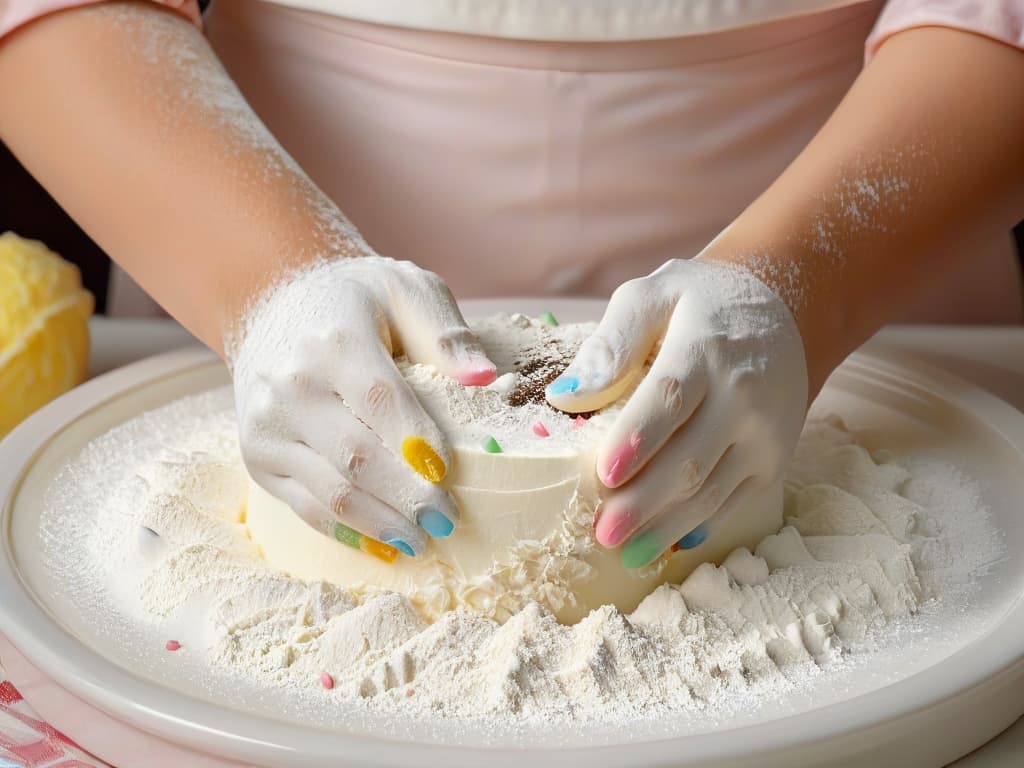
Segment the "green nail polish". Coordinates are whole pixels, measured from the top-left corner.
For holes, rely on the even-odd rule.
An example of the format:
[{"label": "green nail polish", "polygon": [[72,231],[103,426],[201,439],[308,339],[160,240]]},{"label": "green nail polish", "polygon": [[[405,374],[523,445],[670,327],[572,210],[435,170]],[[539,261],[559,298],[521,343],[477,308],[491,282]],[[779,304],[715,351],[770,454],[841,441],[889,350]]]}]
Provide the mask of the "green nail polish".
[{"label": "green nail polish", "polygon": [[623,548],[620,557],[620,561],[623,567],[629,569],[634,569],[642,567],[654,561],[665,549],[656,530],[643,533],[633,536]]}]

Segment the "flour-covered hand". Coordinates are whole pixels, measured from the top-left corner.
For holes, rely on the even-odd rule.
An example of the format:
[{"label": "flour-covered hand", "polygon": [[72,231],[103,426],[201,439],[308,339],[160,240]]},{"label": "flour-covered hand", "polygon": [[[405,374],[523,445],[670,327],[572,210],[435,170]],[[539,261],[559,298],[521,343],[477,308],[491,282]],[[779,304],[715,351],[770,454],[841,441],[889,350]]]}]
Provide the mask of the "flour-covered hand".
[{"label": "flour-covered hand", "polygon": [[694,547],[714,532],[715,521],[740,508],[757,492],[780,478],[796,444],[806,414],[808,385],[802,342],[793,317],[784,302],[749,272],[730,264],[698,259],[670,261],[648,276],[624,283],[613,295],[599,327],[584,343],[568,369],[547,387],[547,398],[554,407],[574,413],[601,408],[623,395],[636,380],[653,352],[654,360],[613,425],[597,454],[597,476],[607,489],[595,528],[597,541],[608,548],[622,545],[621,560],[629,568],[643,567],[674,546]]},{"label": "flour-covered hand", "polygon": [[466,324],[448,288],[439,277],[412,264],[374,256],[322,262],[296,273],[267,292],[246,318],[237,343],[229,345],[243,457],[254,480],[287,503],[312,526],[330,536],[338,522],[413,556],[425,547],[424,531],[437,538],[451,534],[459,514],[452,497],[439,485],[450,465],[450,455],[440,430],[427,415],[395,365],[393,355],[400,351],[414,361],[428,363],[467,385],[486,385],[495,379],[495,368]]}]

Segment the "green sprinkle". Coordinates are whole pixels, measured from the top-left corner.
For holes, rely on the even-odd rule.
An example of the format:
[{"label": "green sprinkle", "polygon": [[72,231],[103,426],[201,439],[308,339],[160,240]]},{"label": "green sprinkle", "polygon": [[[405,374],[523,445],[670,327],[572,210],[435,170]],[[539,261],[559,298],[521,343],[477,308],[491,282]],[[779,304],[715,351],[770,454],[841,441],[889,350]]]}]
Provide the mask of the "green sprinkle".
[{"label": "green sprinkle", "polygon": [[360,541],[363,535],[355,530],[341,523],[336,523],[334,533],[336,539],[340,542],[348,546],[356,549],[360,549]]},{"label": "green sprinkle", "polygon": [[663,552],[665,548],[657,531],[650,531],[633,536],[621,550],[620,561],[623,567],[627,569],[636,569],[647,565],[656,559]]},{"label": "green sprinkle", "polygon": [[540,320],[551,326],[558,326],[559,323],[553,314],[549,311],[544,311],[540,316]]},{"label": "green sprinkle", "polygon": [[484,443],[483,447],[486,452],[494,454],[502,453],[502,449],[494,437],[490,436]]}]

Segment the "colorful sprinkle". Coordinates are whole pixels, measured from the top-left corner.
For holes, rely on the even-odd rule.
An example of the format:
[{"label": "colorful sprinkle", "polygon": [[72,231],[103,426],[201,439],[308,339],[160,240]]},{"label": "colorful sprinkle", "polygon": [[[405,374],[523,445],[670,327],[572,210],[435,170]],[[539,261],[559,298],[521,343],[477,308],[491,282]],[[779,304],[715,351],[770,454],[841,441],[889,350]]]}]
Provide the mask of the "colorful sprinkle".
[{"label": "colorful sprinkle", "polygon": [[483,444],[483,448],[486,452],[494,454],[502,453],[502,449],[494,437],[490,436]]},{"label": "colorful sprinkle", "polygon": [[176,640],[168,640],[165,645],[165,649],[170,652],[175,652],[181,648],[181,643]]},{"label": "colorful sprinkle", "polygon": [[399,552],[396,548],[377,541],[341,523],[335,523],[334,536],[340,542],[354,549],[358,549],[379,559],[389,563],[393,562],[397,559]]},{"label": "colorful sprinkle", "polygon": [[404,439],[401,449],[403,456],[408,464],[418,473],[432,483],[439,483],[445,476],[447,469],[445,463],[425,439],[419,436],[411,436]]},{"label": "colorful sprinkle", "polygon": [[549,437],[550,433],[542,421],[538,421],[533,425],[532,430],[534,434],[540,437]]},{"label": "colorful sprinkle", "polygon": [[551,326],[556,327],[560,324],[553,314],[549,311],[544,311],[540,316],[540,320],[545,323]]},{"label": "colorful sprinkle", "polygon": [[410,688],[411,689],[407,689],[406,693],[406,697],[411,697],[415,694],[415,690]]},{"label": "colorful sprinkle", "polygon": [[333,689],[334,685],[334,679],[330,674],[326,672],[321,672],[319,679],[321,685],[325,690],[329,690]]},{"label": "colorful sprinkle", "polygon": [[587,424],[587,419],[579,414],[573,421],[573,428],[579,429]]}]

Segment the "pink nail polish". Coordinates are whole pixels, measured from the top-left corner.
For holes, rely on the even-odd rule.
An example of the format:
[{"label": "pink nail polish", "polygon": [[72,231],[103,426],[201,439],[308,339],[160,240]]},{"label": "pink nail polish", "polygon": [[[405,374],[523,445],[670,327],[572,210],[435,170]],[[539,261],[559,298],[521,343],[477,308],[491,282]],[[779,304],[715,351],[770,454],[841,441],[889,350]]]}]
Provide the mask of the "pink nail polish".
[{"label": "pink nail polish", "polygon": [[601,480],[606,487],[615,487],[620,484],[635,461],[642,440],[638,431],[634,430],[629,436],[627,441],[609,455],[606,466],[603,470]]},{"label": "pink nail polish", "polygon": [[624,541],[632,528],[632,523],[634,514],[632,509],[621,509],[609,514],[603,514],[595,529],[595,536],[599,543],[606,547],[615,547]]},{"label": "pink nail polish", "polygon": [[497,378],[496,369],[493,365],[483,365],[459,371],[455,374],[455,379],[465,386],[486,386],[494,382]]}]

